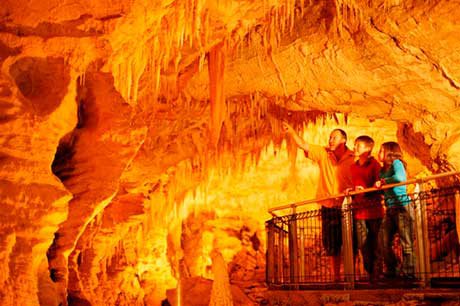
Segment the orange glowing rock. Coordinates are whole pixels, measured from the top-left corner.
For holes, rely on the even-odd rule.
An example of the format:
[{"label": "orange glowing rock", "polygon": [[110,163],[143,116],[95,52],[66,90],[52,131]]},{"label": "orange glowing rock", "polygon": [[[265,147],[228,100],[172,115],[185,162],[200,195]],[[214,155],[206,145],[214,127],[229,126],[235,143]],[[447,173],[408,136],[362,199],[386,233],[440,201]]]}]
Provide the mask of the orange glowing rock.
[{"label": "orange glowing rock", "polygon": [[[267,208],[314,197],[318,169],[283,136],[281,121],[289,121],[309,142],[324,145],[332,128],[343,127],[348,132],[350,147],[355,136],[365,133],[375,138],[377,146],[384,141],[399,140],[406,154],[410,176],[460,168],[459,107],[460,69],[458,5],[455,1],[344,0],[328,1],[284,0],[175,0],[21,1],[3,0],[0,13],[0,305],[62,305],[76,303],[99,305],[158,305],[172,288],[177,303],[194,300],[183,291],[192,287],[193,292],[206,292],[206,304],[211,301],[212,279],[225,288],[226,302],[230,301],[227,276],[234,305],[256,303],[264,293],[262,255],[265,249],[264,221],[270,217]],[[214,266],[210,255],[213,248],[220,253]]]}]

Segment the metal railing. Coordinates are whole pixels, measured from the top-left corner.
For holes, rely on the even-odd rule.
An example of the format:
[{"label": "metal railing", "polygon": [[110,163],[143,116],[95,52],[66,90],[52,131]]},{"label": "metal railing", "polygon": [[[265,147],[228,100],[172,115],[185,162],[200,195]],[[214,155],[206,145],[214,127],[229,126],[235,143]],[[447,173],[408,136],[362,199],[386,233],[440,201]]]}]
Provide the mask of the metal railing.
[{"label": "metal railing", "polygon": [[[266,280],[269,288],[303,289],[314,288],[386,288],[407,286],[426,287],[460,286],[460,248],[457,230],[459,224],[460,200],[460,184],[457,178],[460,172],[449,172],[411,180],[397,184],[385,185],[380,188],[371,188],[330,197],[299,202],[270,209],[273,218],[266,222],[267,234],[267,257]],[[375,274],[376,278],[371,279],[369,269],[362,255],[363,251],[356,248],[356,211],[366,205],[383,205],[379,203],[358,203],[356,195],[363,196],[398,186],[414,184],[414,191],[409,194],[406,218],[399,223],[403,233],[403,237],[391,230],[391,218],[386,218],[379,231],[378,258],[374,259],[376,269],[380,266],[382,270]],[[334,271],[326,240],[324,240],[325,222],[333,223],[336,218],[341,224],[336,236],[342,239],[342,246],[340,251],[341,263],[338,276]],[[299,207],[332,199],[342,199],[343,203],[336,216],[327,216],[331,212],[317,209],[298,212]],[[382,231],[384,227],[386,236],[390,235],[391,246],[384,248],[382,244]],[[275,212],[291,208],[291,215],[278,216]],[[412,275],[401,275],[398,271],[407,271],[415,260]],[[437,187],[429,184],[432,180],[445,181]],[[387,214],[393,213],[387,209]],[[395,276],[391,272],[398,272]]]}]

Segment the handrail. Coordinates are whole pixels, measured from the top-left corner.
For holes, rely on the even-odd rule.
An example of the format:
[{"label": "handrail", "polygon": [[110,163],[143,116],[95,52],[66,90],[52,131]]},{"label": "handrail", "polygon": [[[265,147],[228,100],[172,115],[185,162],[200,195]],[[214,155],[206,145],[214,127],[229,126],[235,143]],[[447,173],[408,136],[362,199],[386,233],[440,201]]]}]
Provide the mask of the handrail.
[{"label": "handrail", "polygon": [[372,187],[357,191],[352,191],[348,193],[341,193],[336,195],[320,198],[307,200],[284,205],[268,209],[268,212],[276,217],[275,211],[287,209],[294,209],[298,207],[306,205],[325,201],[333,199],[342,198],[346,196],[351,196],[371,192],[393,188],[399,186],[409,185],[410,184],[421,183],[432,180],[455,175],[460,175],[460,171],[451,171],[424,177],[420,178],[411,179],[404,182],[384,185],[380,188]]}]

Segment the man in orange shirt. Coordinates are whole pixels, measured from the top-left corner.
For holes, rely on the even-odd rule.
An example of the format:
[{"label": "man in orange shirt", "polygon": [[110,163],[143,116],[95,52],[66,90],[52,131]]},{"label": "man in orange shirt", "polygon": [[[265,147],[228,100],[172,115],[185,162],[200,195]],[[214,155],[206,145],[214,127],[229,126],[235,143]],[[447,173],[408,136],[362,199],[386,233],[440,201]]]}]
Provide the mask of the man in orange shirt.
[{"label": "man in orange shirt", "polygon": [[[306,157],[318,163],[319,167],[319,180],[317,190],[317,198],[322,198],[338,194],[353,186],[350,172],[350,168],[354,161],[354,153],[346,146],[347,136],[343,130],[339,129],[334,129],[331,133],[329,139],[328,147],[324,147],[306,143],[295,131],[290,125],[284,122],[283,125],[285,132],[291,136],[299,148],[303,150]],[[331,199],[321,202],[322,234],[323,246],[328,256],[331,256],[331,264],[335,281],[340,281],[340,254],[342,243],[342,237],[341,206],[343,198],[339,199]]]}]

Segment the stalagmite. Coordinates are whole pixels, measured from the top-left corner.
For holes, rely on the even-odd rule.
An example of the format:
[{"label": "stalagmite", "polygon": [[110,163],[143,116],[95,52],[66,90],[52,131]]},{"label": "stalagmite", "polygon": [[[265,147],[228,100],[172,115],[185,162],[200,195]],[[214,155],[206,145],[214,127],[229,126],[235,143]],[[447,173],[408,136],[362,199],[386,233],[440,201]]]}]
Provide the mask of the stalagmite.
[{"label": "stalagmite", "polygon": [[227,270],[227,266],[221,253],[217,250],[213,250],[211,254],[212,262],[212,270],[214,277],[212,288],[210,301],[209,306],[233,306],[233,302],[230,285],[229,278]]}]

